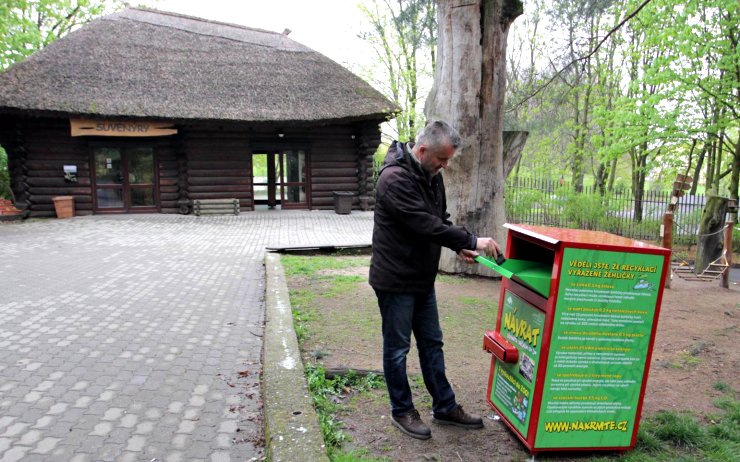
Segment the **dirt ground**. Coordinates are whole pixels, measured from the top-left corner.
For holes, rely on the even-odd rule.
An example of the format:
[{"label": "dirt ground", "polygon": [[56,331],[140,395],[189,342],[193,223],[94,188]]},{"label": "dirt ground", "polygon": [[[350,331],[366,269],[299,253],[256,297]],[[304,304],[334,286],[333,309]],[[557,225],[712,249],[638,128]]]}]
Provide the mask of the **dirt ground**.
[{"label": "dirt ground", "polygon": [[[463,278],[440,276],[436,286],[442,326],[445,337],[445,356],[448,375],[460,403],[468,410],[484,417],[484,430],[468,430],[431,424],[431,402],[423,386],[415,349],[409,354],[408,365],[416,405],[425,421],[432,427],[433,438],[426,441],[415,440],[404,435],[390,424],[387,396],[384,388],[365,395],[346,397],[339,417],[352,440],[346,448],[365,448],[374,456],[393,461],[524,461],[530,457],[524,447],[499,419],[486,402],[486,392],[491,356],[482,349],[483,331],[494,329],[501,282],[483,278]],[[665,410],[689,410],[701,418],[717,411],[712,402],[722,394],[714,388],[719,381],[737,388],[740,368],[740,354],[737,347],[740,322],[740,286],[735,282],[729,290],[719,288],[717,282],[692,282],[674,278],[670,289],[665,290],[642,414]],[[335,271],[331,273],[364,278],[349,290],[329,291],[332,278],[323,279],[291,277],[288,282],[291,290],[309,289],[321,295],[312,304],[317,311],[310,325],[311,338],[305,344],[304,361],[319,361],[326,369],[342,367],[382,371],[380,321],[374,293],[367,283],[367,266]],[[539,455],[538,460],[585,460],[575,455]]]}]

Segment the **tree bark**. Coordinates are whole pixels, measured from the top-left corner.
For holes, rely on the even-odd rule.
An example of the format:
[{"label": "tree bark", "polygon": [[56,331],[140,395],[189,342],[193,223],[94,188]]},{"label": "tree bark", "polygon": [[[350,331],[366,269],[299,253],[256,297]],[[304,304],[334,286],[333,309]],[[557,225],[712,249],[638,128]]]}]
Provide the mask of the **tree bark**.
[{"label": "tree bark", "polygon": [[724,236],[722,232],[725,224],[725,215],[727,211],[727,198],[716,196],[708,196],[706,204],[701,218],[698,241],[695,265],[695,272],[698,274],[704,271],[709,265],[712,262],[721,256],[724,243]]},{"label": "tree bark", "polygon": [[[478,235],[494,237],[503,247],[505,243],[505,230],[501,227],[505,221],[504,194],[505,176],[516,162],[516,155],[511,155],[511,163],[506,164],[504,158],[503,122],[506,81],[506,47],[509,28],[515,18],[523,13],[523,4],[517,0],[452,0],[439,3],[437,12],[439,32],[438,37],[438,57],[434,83],[425,107],[426,120],[442,119],[451,123],[460,133],[463,143],[458,153],[444,173],[448,208],[452,221],[467,228]],[[471,274],[491,274],[487,269],[462,263],[453,252],[445,250],[439,268],[447,272],[465,272]]]},{"label": "tree bark", "polygon": [[521,157],[521,154],[528,138],[529,132],[523,131],[503,131],[503,150],[504,172],[504,179],[508,178],[508,177]]}]

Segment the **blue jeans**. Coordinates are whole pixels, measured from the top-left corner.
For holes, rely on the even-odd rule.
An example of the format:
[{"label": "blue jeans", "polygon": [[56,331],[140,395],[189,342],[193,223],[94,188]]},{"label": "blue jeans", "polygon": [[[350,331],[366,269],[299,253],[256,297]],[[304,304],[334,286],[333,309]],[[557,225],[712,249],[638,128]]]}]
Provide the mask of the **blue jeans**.
[{"label": "blue jeans", "polygon": [[414,408],[406,370],[406,358],[410,348],[410,339],[412,331],[416,341],[424,383],[433,400],[433,412],[438,413],[448,413],[456,407],[455,395],[446,377],[444,360],[442,334],[439,321],[435,290],[423,294],[393,293],[376,290],[382,321],[383,345],[383,362],[384,374],[390,398],[392,414],[398,416],[403,415]]}]

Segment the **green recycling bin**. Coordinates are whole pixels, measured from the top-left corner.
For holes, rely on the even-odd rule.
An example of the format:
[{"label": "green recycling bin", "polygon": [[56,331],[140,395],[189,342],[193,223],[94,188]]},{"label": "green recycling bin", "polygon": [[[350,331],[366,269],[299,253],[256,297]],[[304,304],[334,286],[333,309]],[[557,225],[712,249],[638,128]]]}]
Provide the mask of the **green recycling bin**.
[{"label": "green recycling bin", "polygon": [[502,275],[498,315],[495,328],[484,332],[483,349],[492,354],[486,399],[508,427],[531,452],[600,450],[623,451],[635,447],[665,279],[669,265],[670,250],[646,243],[603,232],[524,225],[507,224],[506,259],[476,258],[478,262]]}]

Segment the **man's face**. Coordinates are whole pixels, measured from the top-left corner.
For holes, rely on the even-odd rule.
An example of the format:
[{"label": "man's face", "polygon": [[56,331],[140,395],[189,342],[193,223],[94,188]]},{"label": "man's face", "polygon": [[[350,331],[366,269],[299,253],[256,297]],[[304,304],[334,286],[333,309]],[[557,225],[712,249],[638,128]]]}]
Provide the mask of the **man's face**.
[{"label": "man's face", "polygon": [[454,156],[456,152],[456,149],[452,147],[450,143],[446,142],[439,149],[431,149],[427,146],[423,144],[418,146],[417,157],[419,159],[422,169],[431,177],[439,173],[443,168],[447,168],[449,162]]}]

